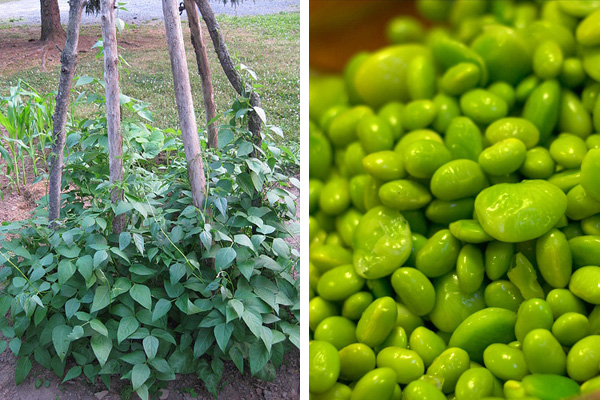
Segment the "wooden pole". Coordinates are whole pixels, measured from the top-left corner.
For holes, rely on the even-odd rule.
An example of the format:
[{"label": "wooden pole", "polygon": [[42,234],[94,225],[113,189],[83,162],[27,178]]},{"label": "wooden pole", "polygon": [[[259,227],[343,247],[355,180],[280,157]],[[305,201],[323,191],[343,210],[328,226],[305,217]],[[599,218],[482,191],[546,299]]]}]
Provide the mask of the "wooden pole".
[{"label": "wooden pole", "polygon": [[206,115],[208,138],[208,146],[211,148],[217,148],[217,133],[215,125],[211,121],[216,117],[216,110],[214,100],[214,94],[207,54],[201,27],[197,6],[194,0],[184,0],[184,3],[188,18],[188,21],[191,33],[191,41],[195,52],[199,75],[201,79],[203,96]]},{"label": "wooden pole", "polygon": [[[235,68],[232,60],[230,56],[225,42],[220,32],[220,28],[213,11],[208,0],[195,0],[206,24],[219,60],[224,71],[233,88],[241,95],[245,92],[249,92],[251,88],[242,86],[242,80],[239,74]],[[260,148],[262,141],[260,132],[261,128],[261,120],[259,116],[256,112],[252,111],[249,115],[248,126],[248,130],[252,133],[254,144]],[[250,99],[250,104],[255,107],[260,107],[261,103],[259,97],[255,92],[251,92]],[[255,151],[253,156],[258,157],[259,153]]]},{"label": "wooden pole", "polygon": [[[109,153],[109,167],[110,181],[112,185],[119,184],[123,179],[123,168],[122,164],[123,154],[123,141],[120,131],[120,121],[121,117],[120,108],[119,81],[119,72],[116,31],[115,18],[115,0],[101,0],[101,21],[103,42],[104,64],[104,73],[106,100],[107,124],[107,129]],[[113,218],[113,232],[119,234],[124,227],[124,214]],[[111,191],[111,201],[116,204],[123,199],[123,193],[121,189],[114,187]]]},{"label": "wooden pole", "polygon": [[63,153],[66,137],[65,131],[70,92],[77,64],[78,44],[82,10],[86,2],[85,0],[70,0],[70,6],[69,17],[65,47],[61,54],[61,71],[55,109],[52,117],[53,125],[52,137],[53,141],[49,158],[49,187],[48,204],[49,220],[52,226],[56,226],[55,222],[60,216],[61,201],[60,203],[63,162]]},{"label": "wooden pole", "polygon": [[175,95],[184,148],[186,157],[193,201],[194,205],[199,209],[203,209],[206,192],[206,183],[194,110],[188,69],[184,47],[183,36],[178,10],[177,0],[162,0],[166,36],[173,76]]}]

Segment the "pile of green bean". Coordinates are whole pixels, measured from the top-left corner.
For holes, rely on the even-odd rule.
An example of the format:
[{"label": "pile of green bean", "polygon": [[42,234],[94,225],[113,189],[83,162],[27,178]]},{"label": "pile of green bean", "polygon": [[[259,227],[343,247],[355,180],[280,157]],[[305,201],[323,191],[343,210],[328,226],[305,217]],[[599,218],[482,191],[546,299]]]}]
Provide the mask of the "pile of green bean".
[{"label": "pile of green bean", "polygon": [[389,46],[372,53],[360,53],[351,59],[341,77],[312,76],[310,82],[310,223],[309,386],[312,400],[483,399],[511,398],[552,400],[600,390],[600,100],[600,1],[420,0],[416,5],[422,16],[436,23],[428,30],[415,18],[400,15],[388,27]]}]

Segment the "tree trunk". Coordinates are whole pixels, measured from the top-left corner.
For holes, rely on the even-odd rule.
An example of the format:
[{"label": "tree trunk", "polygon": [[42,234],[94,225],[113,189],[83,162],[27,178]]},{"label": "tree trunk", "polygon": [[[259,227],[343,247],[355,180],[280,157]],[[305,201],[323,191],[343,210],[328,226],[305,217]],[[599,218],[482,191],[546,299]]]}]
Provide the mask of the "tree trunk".
[{"label": "tree trunk", "polygon": [[166,36],[172,70],[177,107],[185,152],[192,195],[194,206],[202,210],[204,206],[204,200],[206,196],[206,184],[199,141],[188,70],[184,46],[183,35],[178,10],[177,0],[162,0]]},{"label": "tree trunk", "polygon": [[[251,91],[251,88],[242,86],[242,80],[239,74],[236,70],[227,49],[226,44],[220,32],[220,28],[208,0],[195,0],[206,24],[221,65],[233,88],[241,95],[251,92],[250,96],[250,104],[254,107],[260,107],[260,98],[256,93]],[[248,130],[252,132],[254,144],[260,148],[262,142],[260,133],[261,125],[261,121],[259,115],[253,111],[249,115],[248,126]],[[255,150],[254,156],[258,157],[259,152]]]},{"label": "tree trunk", "polygon": [[40,0],[41,10],[41,34],[40,41],[54,41],[62,39],[64,40],[65,36],[64,30],[61,24],[60,16],[60,12],[57,0]]},{"label": "tree trunk", "polygon": [[49,220],[54,227],[54,221],[59,218],[61,205],[60,200],[63,163],[63,151],[65,143],[66,135],[65,131],[69,98],[73,77],[75,73],[77,61],[77,52],[82,10],[84,6],[85,0],[70,0],[70,8],[65,47],[61,55],[61,71],[57,97],[54,113],[52,117],[53,123],[53,130],[52,134],[53,142],[49,159]]},{"label": "tree trunk", "polygon": [[191,33],[191,40],[195,52],[198,68],[198,72],[201,78],[203,96],[206,114],[208,138],[208,146],[211,148],[217,148],[217,133],[215,125],[211,122],[216,116],[216,112],[214,100],[214,94],[208,60],[197,8],[194,0],[184,0],[184,3],[188,18],[189,25]]},{"label": "tree trunk", "polygon": [[[109,153],[109,160],[110,182],[114,185],[118,185],[123,179],[123,173],[122,160],[123,156],[122,137],[120,133],[120,119],[119,74],[117,44],[115,18],[115,0],[101,0],[101,20],[104,55],[104,73],[106,100],[107,120],[107,129]],[[124,215],[122,214],[113,218],[113,232],[118,234],[122,232],[124,221]],[[111,200],[114,205],[118,204],[123,198],[123,191],[117,187],[113,187],[111,191]]]}]

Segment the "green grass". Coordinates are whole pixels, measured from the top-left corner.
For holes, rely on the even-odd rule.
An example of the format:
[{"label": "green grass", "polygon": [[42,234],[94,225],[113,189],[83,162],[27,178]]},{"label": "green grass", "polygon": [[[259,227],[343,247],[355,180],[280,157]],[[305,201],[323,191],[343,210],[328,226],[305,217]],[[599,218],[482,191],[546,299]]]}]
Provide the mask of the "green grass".
[{"label": "green grass", "polygon": [[[282,13],[268,16],[218,17],[222,32],[235,65],[244,64],[257,73],[262,105],[267,114],[267,123],[282,127],[286,136],[283,143],[297,149],[299,141],[299,13]],[[163,128],[175,128],[179,125],[174,95],[170,64],[162,24],[151,23],[133,26],[119,37],[121,49],[120,53],[131,66],[121,70],[120,83],[122,93],[149,103],[157,126]],[[55,91],[57,87],[60,67],[55,65],[48,74],[41,71],[39,57],[27,67],[0,74],[0,95],[6,95],[8,88],[21,78],[43,93]],[[218,61],[206,29],[205,35],[214,90],[217,113],[221,114],[227,110],[236,94],[230,85]],[[184,33],[196,113],[200,129],[205,129],[205,117],[200,79],[189,37],[189,29],[184,25]],[[102,59],[95,59],[96,49],[80,55],[76,74],[101,78],[103,71]],[[81,33],[94,38],[100,38],[99,26],[86,26]],[[29,38],[22,32],[24,42]],[[80,112],[91,112],[84,108]]]}]

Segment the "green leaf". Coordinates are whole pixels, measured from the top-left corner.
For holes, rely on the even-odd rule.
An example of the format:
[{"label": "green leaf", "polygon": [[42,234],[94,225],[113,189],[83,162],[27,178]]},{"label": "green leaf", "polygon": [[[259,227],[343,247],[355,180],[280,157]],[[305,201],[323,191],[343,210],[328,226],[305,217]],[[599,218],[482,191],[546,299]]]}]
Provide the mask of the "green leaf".
[{"label": "green leaf", "polygon": [[63,285],[72,277],[76,270],[76,268],[71,261],[67,260],[61,260],[58,265],[58,277],[59,285]]},{"label": "green leaf", "polygon": [[152,314],[152,322],[154,322],[161,318],[168,313],[172,306],[171,302],[165,299],[159,299],[156,304],[154,310]]},{"label": "green leaf", "polygon": [[218,133],[218,137],[217,141],[218,145],[218,148],[221,149],[233,141],[234,137],[234,132],[231,130],[226,128],[224,129],[220,129]]},{"label": "green leaf", "polygon": [[289,337],[290,342],[296,346],[298,348],[300,348],[300,329],[299,325],[295,324],[291,324],[286,322],[282,322],[281,324],[281,328],[285,334],[287,334]]},{"label": "green leaf", "polygon": [[271,352],[271,348],[273,343],[273,334],[270,328],[266,327],[267,326],[262,326],[261,337],[266,348],[269,353]]},{"label": "green leaf", "polygon": [[86,281],[86,282],[89,281],[92,275],[93,269],[93,260],[91,256],[87,254],[77,260],[76,265],[77,269]]},{"label": "green leaf", "polygon": [[254,269],[254,261],[250,260],[245,260],[247,261],[238,262],[237,265],[238,269],[242,274],[248,281],[251,279]]},{"label": "green leaf", "polygon": [[74,258],[78,257],[81,251],[80,247],[74,246],[70,248],[69,247],[65,245],[61,245],[56,248],[56,251],[61,255],[67,258]]},{"label": "green leaf", "polygon": [[80,77],[79,78],[77,81],[74,86],[76,87],[88,84],[94,81],[94,78],[93,78],[89,76],[85,75]]},{"label": "green leaf", "polygon": [[215,267],[216,271],[220,271],[225,269],[232,263],[236,256],[236,251],[230,247],[222,248],[217,251],[215,258]]},{"label": "green leaf", "polygon": [[113,343],[111,339],[106,336],[98,335],[94,335],[91,339],[91,347],[102,368],[108,359],[110,354],[113,347]]},{"label": "green leaf", "polygon": [[259,338],[261,334],[262,320],[262,316],[254,311],[246,309],[242,314],[242,318],[252,333],[258,338]]},{"label": "green leaf", "polygon": [[147,364],[135,364],[132,370],[131,378],[133,389],[136,390],[138,389],[146,382],[150,375],[150,370]]},{"label": "green leaf", "polygon": [[11,350],[15,356],[18,355],[19,352],[21,348],[22,342],[20,338],[16,337],[15,337],[10,341],[9,345],[8,345]]},{"label": "green leaf", "polygon": [[232,307],[235,311],[239,318],[241,318],[243,314],[244,310],[244,306],[242,302],[236,299],[231,299],[230,301],[229,299],[228,305]]},{"label": "green leaf", "polygon": [[232,360],[240,372],[242,375],[243,373],[243,362],[244,358],[242,352],[238,346],[235,345],[230,348],[229,354]]},{"label": "green leaf", "polygon": [[84,336],[84,332],[83,328],[79,325],[78,325],[74,327],[73,328],[71,332],[67,337],[67,340],[72,341],[78,340],[79,339]]},{"label": "green leaf", "polygon": [[230,324],[222,323],[214,327],[214,335],[218,345],[223,352],[225,352],[228,343],[230,338],[233,331],[233,326]]},{"label": "green leaf", "polygon": [[183,237],[183,229],[178,225],[174,227],[171,232],[171,241],[176,244],[181,241],[181,240]]},{"label": "green leaf", "polygon": [[170,281],[172,285],[174,285],[181,280],[182,277],[185,276],[186,272],[186,267],[184,264],[180,263],[176,263],[171,266],[169,270],[170,276]]},{"label": "green leaf", "polygon": [[28,375],[32,368],[32,364],[28,357],[21,357],[18,361],[16,366],[15,373],[15,380],[17,385],[21,384],[25,379]]},{"label": "green leaf", "polygon": [[238,234],[234,236],[234,241],[242,246],[244,246],[254,250],[254,247],[252,242],[248,236],[243,234]]},{"label": "green leaf", "polygon": [[26,259],[30,260],[32,257],[29,251],[23,247],[21,246],[14,250],[15,254],[16,255],[25,259]]},{"label": "green leaf", "polygon": [[155,337],[150,335],[145,338],[144,337],[143,344],[144,350],[149,360],[153,359],[156,355],[158,350],[159,344],[159,340]]},{"label": "green leaf", "polygon": [[145,266],[141,264],[135,264],[129,268],[129,271],[137,275],[144,276],[153,276],[157,274],[157,270],[152,269]]},{"label": "green leaf", "polygon": [[121,319],[118,327],[117,334],[117,340],[119,344],[126,339],[132,334],[139,328],[139,323],[135,316],[129,316]]},{"label": "green leaf", "polygon": [[131,242],[132,238],[130,233],[128,232],[121,232],[121,234],[119,236],[119,248],[120,250],[124,250]]},{"label": "green leaf", "polygon": [[136,247],[142,256],[144,253],[144,241],[143,237],[139,234],[138,233],[134,233],[133,236],[133,240]]},{"label": "green leaf", "polygon": [[273,241],[272,247],[274,252],[277,256],[285,258],[289,258],[290,254],[290,251],[289,246],[283,239],[279,238],[275,238]]},{"label": "green leaf", "polygon": [[116,281],[112,287],[110,294],[111,298],[113,299],[117,297],[122,294],[126,293],[130,290],[131,286],[131,284],[130,280],[124,277],[119,277]]},{"label": "green leaf", "polygon": [[111,301],[110,294],[110,290],[108,286],[102,285],[97,287],[95,293],[94,298],[90,312],[92,313],[100,310],[104,308],[109,305]]},{"label": "green leaf", "polygon": [[265,110],[258,106],[253,106],[254,110],[256,113],[260,118],[264,125],[265,123],[266,125],[266,115]]},{"label": "green leaf", "polygon": [[108,331],[106,327],[100,320],[96,319],[92,319],[89,323],[91,328],[95,331],[102,335],[106,337],[108,337]]},{"label": "green leaf", "polygon": [[63,383],[72,379],[74,379],[81,375],[82,371],[82,367],[80,366],[75,366],[70,369],[69,370],[65,376],[65,377],[62,382]]},{"label": "green leaf", "polygon": [[204,231],[199,234],[200,239],[202,243],[208,251],[212,246],[212,237],[211,233],[207,231]]},{"label": "green leaf", "polygon": [[269,353],[265,347],[262,341],[258,340],[251,345],[249,353],[249,359],[251,374],[254,375],[258,372],[265,366],[269,359]]},{"label": "green leaf", "polygon": [[142,384],[137,390],[136,388],[136,393],[137,393],[141,400],[149,400],[149,390],[147,386],[148,385]]},{"label": "green leaf", "polygon": [[173,336],[168,332],[161,329],[153,329],[152,331],[152,335],[160,339],[162,339],[166,341],[175,345],[177,344]]},{"label": "green leaf", "polygon": [[242,157],[247,155],[251,153],[254,149],[252,143],[245,141],[240,144],[236,154],[238,158],[239,157]]},{"label": "green leaf", "polygon": [[57,354],[61,360],[61,361],[65,359],[70,346],[70,342],[68,339],[69,334],[72,332],[72,328],[68,326],[63,324],[55,327],[52,332],[52,341]]},{"label": "green leaf", "polygon": [[134,351],[127,353],[120,357],[120,360],[132,365],[144,363],[146,360],[146,356],[144,352],[140,350],[136,350],[138,351]]},{"label": "green leaf", "polygon": [[110,250],[113,254],[117,255],[127,262],[128,263],[130,263],[130,261],[127,255],[117,247],[111,247]]},{"label": "green leaf", "polygon": [[152,307],[152,302],[150,289],[147,286],[139,284],[134,284],[131,288],[129,292],[132,298],[141,305],[150,311],[151,311]]},{"label": "green leaf", "polygon": [[94,269],[98,268],[104,261],[108,259],[108,252],[105,250],[99,250],[94,254],[93,265]]},{"label": "green leaf", "polygon": [[129,202],[125,201],[120,201],[115,211],[115,216],[117,216],[125,213],[128,212],[133,209],[133,207]]},{"label": "green leaf", "polygon": [[200,358],[210,347],[213,343],[215,339],[213,329],[207,329],[199,328],[198,333],[196,341],[194,345],[194,350],[193,350],[195,358]]}]

